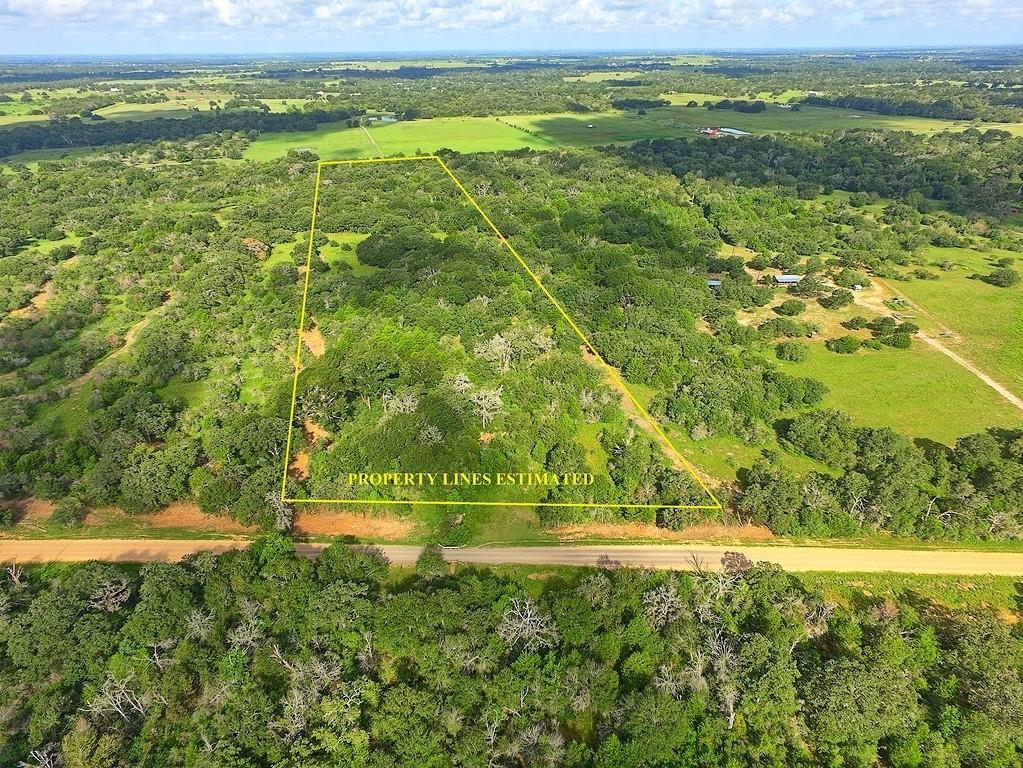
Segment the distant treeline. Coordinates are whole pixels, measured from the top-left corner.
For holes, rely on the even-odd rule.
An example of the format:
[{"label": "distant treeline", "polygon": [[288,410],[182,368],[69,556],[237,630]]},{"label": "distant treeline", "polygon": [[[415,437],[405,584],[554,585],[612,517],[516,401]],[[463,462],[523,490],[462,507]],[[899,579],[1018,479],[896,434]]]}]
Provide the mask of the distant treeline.
[{"label": "distant treeline", "polygon": [[555,62],[540,62],[525,61],[506,64],[489,64],[482,66],[441,67],[431,66],[401,66],[396,69],[387,69],[339,68],[326,67],[313,70],[292,68],[279,70],[269,70],[263,73],[264,77],[275,79],[298,78],[307,79],[312,75],[319,77],[330,77],[374,79],[421,79],[459,74],[472,74],[557,68],[563,68],[566,64]]},{"label": "distant treeline", "polygon": [[816,135],[750,137],[741,142],[718,142],[712,139],[656,139],[637,142],[630,147],[612,150],[623,156],[665,166],[681,178],[691,173],[707,178],[727,178],[750,186],[773,185],[792,188],[805,187],[810,195],[833,189],[876,194],[897,199],[916,192],[928,198],[945,202],[952,211],[1004,214],[1019,201],[1018,184],[1005,176],[999,168],[1016,164],[1023,142],[1005,131],[968,129],[959,133],[945,132],[921,139],[904,133],[855,130]]},{"label": "distant treeline", "polygon": [[102,146],[143,141],[183,139],[220,131],[264,132],[271,131],[300,131],[313,130],[320,124],[345,121],[362,114],[362,110],[345,110],[271,114],[253,111],[199,113],[189,118],[155,118],[150,120],[109,122],[87,122],[77,118],[40,125],[27,125],[0,132],[0,157],[31,150]]},{"label": "distant treeline", "polygon": [[708,103],[707,108],[713,110],[732,110],[743,113],[758,113],[766,110],[766,103],[761,100],[750,101],[739,99],[733,100],[729,99],[725,99],[715,103]]},{"label": "distant treeline", "polygon": [[1015,120],[1012,115],[999,113],[986,109],[982,112],[976,107],[957,103],[947,99],[942,99],[931,102],[923,102],[911,100],[895,101],[887,98],[847,95],[834,97],[810,96],[803,99],[802,103],[813,106],[836,107],[849,109],[871,111],[879,114],[923,117],[952,120],[968,120],[979,119],[1009,122]]},{"label": "distant treeline", "polygon": [[662,99],[624,98],[613,100],[611,103],[613,108],[622,110],[641,109],[648,109],[670,105],[670,101]]},{"label": "distant treeline", "polygon": [[136,80],[169,79],[184,77],[185,73],[178,70],[163,69],[143,70],[121,71],[114,70],[62,71],[44,70],[8,72],[0,72],[0,87],[9,83],[42,83],[59,81],[78,80],[85,82],[97,79]]}]

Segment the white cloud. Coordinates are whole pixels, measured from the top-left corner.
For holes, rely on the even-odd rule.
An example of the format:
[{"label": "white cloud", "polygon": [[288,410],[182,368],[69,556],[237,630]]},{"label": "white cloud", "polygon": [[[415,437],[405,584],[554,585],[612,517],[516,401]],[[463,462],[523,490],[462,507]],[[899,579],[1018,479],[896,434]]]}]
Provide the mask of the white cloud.
[{"label": "white cloud", "polygon": [[130,34],[132,29],[163,28],[170,34],[189,33],[201,35],[249,32],[280,38],[315,30],[323,34],[338,33],[336,49],[359,43],[343,34],[358,29],[385,39],[389,30],[410,30],[426,36],[443,29],[483,34],[479,47],[510,47],[509,34],[518,33],[520,39],[534,33],[549,39],[560,31],[575,35],[622,35],[634,44],[645,35],[687,34],[689,44],[698,44],[702,30],[727,40],[730,30],[743,36],[734,45],[775,45],[774,34],[787,39],[804,34],[806,44],[815,44],[814,30],[832,33],[851,26],[862,30],[872,26],[890,33],[894,23],[909,31],[933,25],[952,33],[973,34],[983,29],[1022,32],[1023,4],[1015,0],[1000,3],[990,0],[646,0],[338,0],[41,0],[0,0],[0,53],[5,39],[18,40],[19,29],[48,27],[57,34],[62,27]]}]

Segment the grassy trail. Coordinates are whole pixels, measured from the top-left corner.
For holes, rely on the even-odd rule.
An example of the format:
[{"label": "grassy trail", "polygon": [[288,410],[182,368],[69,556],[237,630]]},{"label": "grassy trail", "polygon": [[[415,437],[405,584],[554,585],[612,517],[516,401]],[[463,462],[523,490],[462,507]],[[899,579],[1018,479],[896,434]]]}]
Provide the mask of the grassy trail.
[{"label": "grassy trail", "polygon": [[[922,331],[917,334],[917,338],[943,354],[968,371],[994,390],[1004,399],[1019,410],[1023,411],[1023,400],[1012,392],[1009,388],[997,381],[970,361],[952,350],[938,339]],[[874,278],[876,283],[887,292],[908,302],[929,320],[936,325],[940,333],[946,333],[952,335],[952,331],[948,328],[917,302],[913,302],[898,290],[879,278]],[[888,311],[883,302],[871,308],[883,313]]]}]

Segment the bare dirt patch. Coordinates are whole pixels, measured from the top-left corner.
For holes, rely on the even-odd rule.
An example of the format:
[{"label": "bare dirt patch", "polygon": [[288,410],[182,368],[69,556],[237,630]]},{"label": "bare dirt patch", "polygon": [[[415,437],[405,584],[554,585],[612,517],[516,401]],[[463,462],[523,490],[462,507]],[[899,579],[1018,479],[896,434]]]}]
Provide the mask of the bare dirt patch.
[{"label": "bare dirt patch", "polygon": [[29,304],[23,307],[13,310],[9,316],[13,318],[25,318],[34,316],[43,310],[47,305],[53,296],[53,292],[52,281],[47,281],[42,286],[38,292],[32,297]]},{"label": "bare dirt patch", "polygon": [[258,531],[257,526],[246,526],[231,517],[206,514],[199,509],[196,504],[185,502],[176,502],[155,513],[147,515],[130,515],[117,508],[103,508],[90,511],[83,522],[85,526],[105,525],[121,521],[130,522],[144,528],[156,528],[160,529],[179,528],[217,533],[234,534],[254,533]]},{"label": "bare dirt patch", "polygon": [[325,341],[315,321],[309,329],[303,331],[302,335],[303,341],[308,350],[317,358],[321,357],[325,352]]},{"label": "bare dirt patch", "polygon": [[[55,507],[54,502],[33,498],[14,501],[13,505],[15,512],[16,527],[27,527],[39,529],[44,522],[50,518]],[[0,531],[0,538],[4,538],[5,534]]]},{"label": "bare dirt patch", "polygon": [[306,419],[304,422],[304,431],[307,439],[310,443],[314,443],[320,439],[324,439],[330,436],[330,433],[310,419]]},{"label": "bare dirt patch", "polygon": [[301,451],[295,453],[289,466],[289,473],[299,479],[304,480],[309,477],[309,472],[308,468],[310,459],[308,452]]},{"label": "bare dirt patch", "polygon": [[225,516],[211,515],[202,512],[195,504],[180,502],[175,503],[152,515],[143,516],[146,525],[159,528],[186,527],[226,533],[243,533],[254,532],[259,529],[255,526],[246,526],[236,520]]},{"label": "bare dirt patch", "polygon": [[416,526],[412,521],[386,515],[331,511],[322,511],[300,512],[294,518],[294,532],[307,535],[348,536],[396,541],[405,540]]},{"label": "bare dirt patch", "polygon": [[692,526],[676,531],[660,528],[654,525],[638,523],[615,524],[609,523],[590,523],[553,528],[549,531],[564,541],[572,541],[597,538],[622,540],[703,541],[738,540],[745,542],[752,541],[767,541],[776,538],[766,526],[744,525],[729,526],[708,522]]}]

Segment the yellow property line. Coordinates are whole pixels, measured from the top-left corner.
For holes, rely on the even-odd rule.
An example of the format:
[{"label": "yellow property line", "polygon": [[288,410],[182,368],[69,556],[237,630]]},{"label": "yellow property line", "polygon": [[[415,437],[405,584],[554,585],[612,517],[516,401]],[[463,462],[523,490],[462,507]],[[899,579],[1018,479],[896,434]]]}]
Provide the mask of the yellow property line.
[{"label": "yellow property line", "polygon": [[[721,503],[700,477],[696,469],[679,450],[634,394],[620,375],[600,354],[567,312],[456,176],[440,156],[432,154],[403,157],[318,161],[307,260],[300,319],[291,408],[281,490],[281,501],[293,503],[341,503],[384,504],[504,506],[536,506],[590,508],[599,507],[695,509],[721,510]],[[713,501],[712,505],[618,504],[576,503],[425,501],[421,500],[406,501],[371,499],[332,500],[328,499],[290,499],[286,497],[287,473],[289,466],[300,363],[317,210],[322,168],[328,166],[396,162],[409,162],[435,160],[517,261],[590,351],[606,368],[609,374],[627,395],[633,404],[672,450],[700,487]]]},{"label": "yellow property line", "polygon": [[342,503],[380,505],[443,506],[451,505],[504,507],[508,506],[592,508],[657,509],[693,509],[720,510],[719,506],[707,505],[636,504],[611,502],[605,503],[547,502],[523,501],[476,501],[454,500],[410,500],[388,499],[329,499],[307,498],[282,498],[285,503],[305,504]]}]

